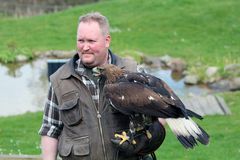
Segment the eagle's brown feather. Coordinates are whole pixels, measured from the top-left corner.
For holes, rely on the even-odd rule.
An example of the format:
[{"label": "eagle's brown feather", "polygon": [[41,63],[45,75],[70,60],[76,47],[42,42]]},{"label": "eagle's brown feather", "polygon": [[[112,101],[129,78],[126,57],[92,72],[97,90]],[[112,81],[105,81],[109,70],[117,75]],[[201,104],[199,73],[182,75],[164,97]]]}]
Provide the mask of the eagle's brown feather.
[{"label": "eagle's brown feather", "polygon": [[161,118],[165,118],[170,127],[184,147],[189,148],[193,148],[197,145],[197,141],[205,145],[209,143],[209,135],[189,117],[193,116],[200,119],[203,118],[196,113],[187,109],[183,103],[173,91],[165,82],[158,78],[148,74],[144,73],[128,72],[114,65],[107,65],[103,67],[102,76],[106,78],[106,83],[104,87],[104,91],[105,95],[110,101],[115,108],[124,114],[133,115],[136,113],[140,113],[149,116],[153,116]]}]

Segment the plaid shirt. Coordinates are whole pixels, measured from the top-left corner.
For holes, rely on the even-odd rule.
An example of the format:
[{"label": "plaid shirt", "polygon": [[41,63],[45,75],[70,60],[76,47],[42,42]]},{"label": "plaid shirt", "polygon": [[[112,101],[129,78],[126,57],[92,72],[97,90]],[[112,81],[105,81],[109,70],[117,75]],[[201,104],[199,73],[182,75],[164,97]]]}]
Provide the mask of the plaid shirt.
[{"label": "plaid shirt", "polygon": [[[58,105],[57,98],[51,85],[51,82],[46,103],[45,104],[43,119],[42,125],[39,131],[39,134],[43,136],[44,135],[46,135],[54,138],[58,138],[59,134],[60,135],[63,128],[63,124],[60,118],[60,111]],[[79,59],[76,63],[79,65],[76,65],[75,71],[84,76],[81,76],[83,82],[87,87],[92,95],[92,98],[97,106],[98,106],[99,96],[99,89],[98,84],[95,84],[94,81],[89,78],[88,77],[86,74],[84,74],[87,69],[80,65],[81,61]],[[111,57],[109,54],[108,63],[111,63]]]}]

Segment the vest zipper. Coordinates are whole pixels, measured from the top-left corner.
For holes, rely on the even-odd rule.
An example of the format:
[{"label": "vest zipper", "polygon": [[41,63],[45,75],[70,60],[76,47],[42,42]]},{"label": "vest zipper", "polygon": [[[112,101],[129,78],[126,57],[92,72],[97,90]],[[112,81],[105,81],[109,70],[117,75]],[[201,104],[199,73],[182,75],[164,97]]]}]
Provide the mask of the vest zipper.
[{"label": "vest zipper", "polygon": [[103,131],[101,123],[101,116],[98,110],[97,112],[97,116],[100,130],[101,138],[103,149],[104,155],[104,159],[107,160],[106,153],[105,143],[104,140],[103,135]]},{"label": "vest zipper", "polygon": [[[106,149],[104,140],[103,135],[103,131],[101,121],[101,115],[99,111],[100,97],[100,91],[99,78],[97,81],[97,85],[91,80],[90,80],[93,85],[95,86],[98,93],[96,94],[99,96],[98,99],[98,106],[94,105],[96,104],[94,102],[93,104],[97,114],[98,124],[100,132],[101,139],[102,143],[103,150],[104,160],[108,160],[106,154]],[[87,90],[88,90],[88,89],[85,84],[81,81],[83,83]],[[91,95],[90,91],[89,94]]]},{"label": "vest zipper", "polygon": [[103,149],[104,159],[107,160],[106,151],[105,143],[104,140],[103,135],[103,131],[101,121],[101,115],[99,111],[100,101],[100,92],[99,79],[98,79],[96,87],[97,87],[98,95],[99,96],[98,99],[98,108],[96,107],[98,121],[100,132],[100,133],[102,144]]}]

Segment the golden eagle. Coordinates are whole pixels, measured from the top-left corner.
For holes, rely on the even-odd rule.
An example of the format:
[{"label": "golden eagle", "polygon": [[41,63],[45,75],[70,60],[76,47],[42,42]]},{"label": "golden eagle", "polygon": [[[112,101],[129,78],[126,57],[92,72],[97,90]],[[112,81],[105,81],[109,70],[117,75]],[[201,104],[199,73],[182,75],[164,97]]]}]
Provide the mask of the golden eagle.
[{"label": "golden eagle", "polygon": [[[162,80],[152,75],[145,73],[133,72],[129,72],[125,70],[114,65],[109,64],[102,67],[98,67],[97,69],[100,76],[106,79],[104,90],[105,95],[109,100],[113,107],[124,114],[129,115],[131,120],[130,125],[130,129],[134,131],[135,124],[131,125],[134,121],[135,114],[139,115],[140,114],[147,117],[156,117],[165,119],[166,122],[177,138],[185,148],[194,148],[198,144],[197,141],[205,145],[209,144],[209,136],[198,124],[193,121],[191,117],[195,117],[202,120],[202,117],[196,113],[192,111],[187,109],[179,98],[167,84]],[[126,137],[125,132],[122,136],[118,136],[122,138]],[[151,137],[151,135],[147,134]]]}]

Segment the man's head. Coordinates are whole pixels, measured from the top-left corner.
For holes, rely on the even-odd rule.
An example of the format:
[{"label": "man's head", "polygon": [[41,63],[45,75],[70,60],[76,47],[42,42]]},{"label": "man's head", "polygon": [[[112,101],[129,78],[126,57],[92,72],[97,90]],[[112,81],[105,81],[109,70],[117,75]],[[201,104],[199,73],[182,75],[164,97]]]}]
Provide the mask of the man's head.
[{"label": "man's head", "polygon": [[109,32],[109,25],[108,21],[106,17],[97,12],[93,12],[95,13],[89,13],[80,17],[79,19],[79,23],[77,31],[77,45],[78,53],[80,57],[83,64],[88,67],[93,68],[91,67],[101,66],[107,63],[108,53],[108,49],[110,45],[111,39]]}]

